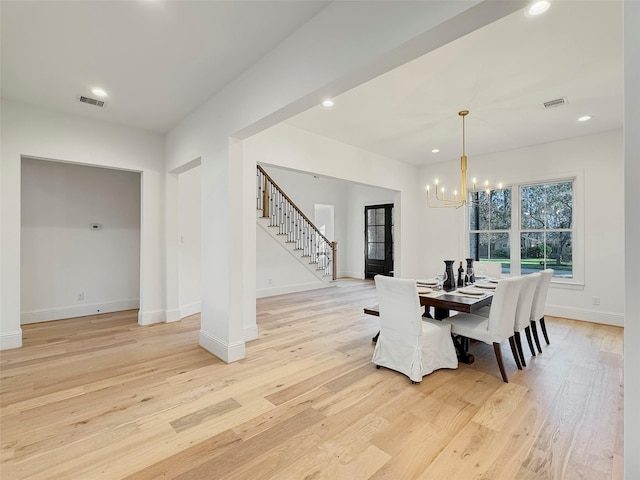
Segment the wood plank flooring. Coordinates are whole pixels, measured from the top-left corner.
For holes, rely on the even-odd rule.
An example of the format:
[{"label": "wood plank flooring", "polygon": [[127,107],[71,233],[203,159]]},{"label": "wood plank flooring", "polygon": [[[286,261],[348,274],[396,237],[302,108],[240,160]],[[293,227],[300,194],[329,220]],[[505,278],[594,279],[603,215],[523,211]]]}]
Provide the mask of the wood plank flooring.
[{"label": "wood plank flooring", "polygon": [[0,476],[3,480],[26,479],[293,479],[395,479],[622,479],[623,398],[622,373],[623,329],[556,318],[546,319],[552,344],[518,372],[507,344],[502,347],[511,384],[502,383],[491,346],[473,343],[474,365],[434,372],[415,386],[401,373],[375,368],[371,360],[378,319],[362,313],[362,308],[376,303],[372,282],[340,280],[339,287],[257,300],[259,339],[247,344],[247,358],[228,366],[198,346],[199,316],[192,316],[180,322],[143,327],[136,325],[137,312],[131,311],[24,326],[24,348],[1,352]]}]

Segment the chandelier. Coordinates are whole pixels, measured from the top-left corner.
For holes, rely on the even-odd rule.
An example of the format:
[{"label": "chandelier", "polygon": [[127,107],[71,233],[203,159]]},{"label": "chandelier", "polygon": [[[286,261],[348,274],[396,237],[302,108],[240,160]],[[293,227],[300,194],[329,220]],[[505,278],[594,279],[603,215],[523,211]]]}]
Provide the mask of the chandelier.
[{"label": "chandelier", "polygon": [[[461,173],[460,189],[459,196],[457,190],[453,190],[453,198],[446,198],[445,188],[439,185],[438,179],[435,180],[435,204],[431,204],[430,186],[426,185],[427,197],[427,206],[433,208],[459,208],[463,206],[471,206],[478,205],[476,185],[476,178],[472,178],[472,184],[471,189],[473,199],[469,198],[466,176],[467,174],[467,157],[465,153],[465,117],[469,114],[469,110],[463,110],[457,113],[462,119],[462,138]],[[483,190],[489,195],[491,190],[488,181],[486,181]],[[501,183],[497,186],[501,191],[502,185]]]}]

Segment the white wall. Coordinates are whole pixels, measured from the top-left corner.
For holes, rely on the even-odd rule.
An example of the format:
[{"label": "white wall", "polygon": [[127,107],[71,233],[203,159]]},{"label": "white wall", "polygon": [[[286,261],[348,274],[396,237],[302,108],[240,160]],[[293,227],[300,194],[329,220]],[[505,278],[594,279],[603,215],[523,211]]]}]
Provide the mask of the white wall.
[{"label": "white wall", "polygon": [[[417,169],[412,166],[390,159],[284,124],[279,124],[244,141],[244,155],[246,160],[312,173],[322,176],[349,182],[336,185],[344,191],[340,196],[345,205],[336,210],[336,238],[338,242],[338,262],[339,276],[363,277],[364,265],[363,254],[364,206],[379,203],[395,203],[395,268],[397,276],[411,277],[417,274],[418,225],[414,220],[417,214],[418,196]],[[303,192],[305,187],[310,190],[311,186],[299,183]],[[312,205],[315,199],[310,197],[308,203]],[[329,203],[325,199],[317,203]]]},{"label": "white wall", "polygon": [[25,105],[19,103],[2,100],[1,149],[1,214],[2,249],[0,253],[2,279],[0,297],[0,348],[13,348],[21,346],[20,311],[20,211],[21,193],[20,168],[22,156],[63,161],[142,172],[141,199],[140,324],[164,320],[164,253],[165,249],[163,224],[164,186],[163,138],[158,135]]},{"label": "white wall", "polygon": [[[317,203],[334,205],[335,235],[330,239],[338,242],[337,261],[337,277],[364,278],[364,206],[394,202],[395,192],[327,177],[316,177],[311,173],[307,173],[285,169],[271,165],[262,165],[265,170],[309,218],[313,218],[313,207]],[[299,271],[298,261],[288,254],[284,255],[277,243],[261,236],[258,228],[257,255],[257,293],[258,297],[305,290],[312,288],[326,288],[325,284]],[[254,160],[253,155],[260,161],[260,152],[265,153],[263,141],[272,144],[275,140],[275,131],[286,132],[287,128],[279,128],[264,134],[259,134],[245,141],[245,158]],[[353,147],[329,141],[332,149],[332,155],[343,155],[346,160],[353,154]],[[291,147],[287,153],[293,157],[300,155],[307,155],[309,150],[317,149],[319,143],[323,140],[314,136],[314,143],[306,148],[301,146],[297,151]],[[265,261],[263,257],[278,254],[278,261]],[[287,136],[276,139],[278,143],[287,141]],[[296,274],[303,277],[294,281]],[[259,145],[254,148],[256,141]]]},{"label": "white wall", "polygon": [[201,275],[201,210],[200,206],[201,198],[201,177],[200,166],[185,171],[178,176],[179,188],[179,230],[180,234],[179,247],[179,299],[180,319],[200,311],[201,283],[200,279]]},{"label": "white wall", "polygon": [[[21,323],[29,323],[137,308],[139,304],[140,228],[140,174],[119,170],[99,168],[24,158],[22,162],[21,216],[22,220],[21,243]],[[90,225],[96,223],[101,225],[101,230],[91,230]]]},{"label": "white wall", "polygon": [[[249,251],[255,251],[255,208],[250,208],[254,198],[255,166],[242,161],[242,148],[235,139],[243,139],[320,102],[324,95],[333,96],[520,8],[520,2],[472,2],[333,2],[268,54],[211,98],[168,134],[166,142],[167,171],[173,171],[196,158],[201,158],[203,179],[202,212],[203,243],[202,250],[202,280],[203,288],[200,345],[229,363],[244,357],[248,315],[247,289],[255,287],[255,261]],[[226,265],[220,265],[221,252],[228,253]],[[213,267],[219,265],[214,275]]]},{"label": "white wall", "polygon": [[[614,131],[597,135],[538,145],[533,147],[481,156],[469,155],[469,178],[480,175],[507,184],[534,178],[539,179],[578,173],[583,180],[584,210],[579,212],[576,204],[576,215],[583,215],[584,236],[574,238],[574,254],[583,249],[584,267],[584,285],[566,286],[553,283],[549,291],[547,314],[622,326],[624,297],[622,278],[624,244],[623,240],[624,222],[622,132]],[[427,209],[424,200],[421,214],[426,251],[438,252],[438,256],[425,255],[422,262],[424,272],[433,272],[441,267],[444,255],[454,259],[465,258],[468,248],[465,236],[463,210]],[[420,175],[422,187],[436,178],[452,187],[459,178],[459,160],[424,167]],[[600,296],[600,306],[592,305],[592,296]]]},{"label": "white wall", "polygon": [[[364,210],[365,206],[394,203],[397,192],[390,190],[355,184],[350,184],[348,191],[348,214],[346,242],[344,242],[338,254],[340,259],[344,265],[344,276],[355,278],[364,278],[365,262],[365,217]],[[394,243],[394,251],[400,246]],[[397,229],[394,233],[394,240],[397,233]],[[396,213],[394,208],[394,217]]]},{"label": "white wall", "polygon": [[301,263],[297,252],[293,253],[287,250],[285,246],[276,240],[262,228],[258,228],[256,246],[257,251],[256,262],[257,279],[256,283],[255,298],[261,298],[276,295],[328,287],[328,285],[316,277],[306,266]]}]

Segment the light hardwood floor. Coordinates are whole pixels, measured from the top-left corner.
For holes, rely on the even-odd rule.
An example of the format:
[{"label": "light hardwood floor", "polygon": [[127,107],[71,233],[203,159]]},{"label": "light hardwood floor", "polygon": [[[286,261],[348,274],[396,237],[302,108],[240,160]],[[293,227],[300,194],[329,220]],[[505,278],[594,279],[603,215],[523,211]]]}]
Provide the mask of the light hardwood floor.
[{"label": "light hardwood floor", "polygon": [[246,359],[227,366],[198,346],[199,316],[194,316],[177,323],[139,327],[133,311],[24,326],[24,348],[1,353],[1,479],[252,479],[397,479],[622,479],[622,329],[556,318],[546,320],[552,343],[521,372],[517,371],[507,344],[502,347],[511,384],[502,383],[491,347],[474,343],[475,365],[434,372],[415,386],[402,374],[373,367],[371,338],[379,328],[377,318],[362,314],[362,307],[375,304],[375,290],[370,282],[341,281],[339,287],[257,300],[259,339],[248,344]]}]

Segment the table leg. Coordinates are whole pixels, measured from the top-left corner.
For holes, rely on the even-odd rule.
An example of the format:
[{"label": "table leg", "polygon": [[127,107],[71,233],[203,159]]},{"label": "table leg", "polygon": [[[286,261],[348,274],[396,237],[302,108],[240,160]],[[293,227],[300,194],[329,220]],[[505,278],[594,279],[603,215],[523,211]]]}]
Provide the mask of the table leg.
[{"label": "table leg", "polygon": [[451,337],[457,352],[458,359],[460,363],[469,364],[469,365],[474,363],[474,355],[470,354],[465,346],[466,344],[468,347],[468,344],[465,337],[457,336],[457,337],[452,334]]},{"label": "table leg", "polygon": [[440,308],[436,307],[434,307],[434,318],[438,320],[441,320],[450,316],[450,311],[447,309]]}]

